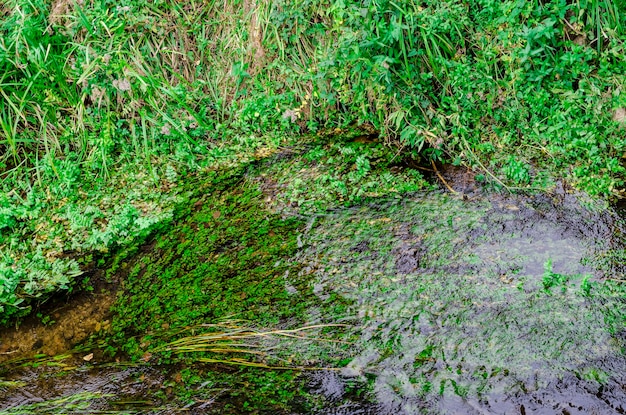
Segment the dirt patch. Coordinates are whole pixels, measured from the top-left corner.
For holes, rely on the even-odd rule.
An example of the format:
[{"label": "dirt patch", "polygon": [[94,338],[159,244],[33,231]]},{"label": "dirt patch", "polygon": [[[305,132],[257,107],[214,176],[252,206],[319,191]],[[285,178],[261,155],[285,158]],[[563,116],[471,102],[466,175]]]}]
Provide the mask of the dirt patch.
[{"label": "dirt patch", "polygon": [[74,11],[75,5],[79,7],[83,5],[84,0],[73,1],[63,0],[58,0],[53,2],[48,19],[50,25],[63,25],[68,26],[70,19],[68,19],[68,15]]},{"label": "dirt patch", "polygon": [[446,188],[445,184],[449,185],[454,190],[459,193],[466,195],[472,195],[480,191],[480,184],[476,182],[475,178],[476,174],[475,172],[467,168],[458,166],[448,165],[443,166],[438,166],[437,169],[441,176],[439,180],[443,179],[447,183],[442,183]]},{"label": "dirt patch", "polygon": [[21,322],[17,327],[9,327],[0,329],[0,362],[16,359],[32,357],[37,354],[45,354],[51,356],[66,352],[79,343],[87,339],[91,334],[108,328],[111,314],[110,309],[116,297],[116,291],[115,284],[108,284],[100,281],[94,288],[93,292],[82,292],[76,295],[59,297],[53,299],[30,317]]}]

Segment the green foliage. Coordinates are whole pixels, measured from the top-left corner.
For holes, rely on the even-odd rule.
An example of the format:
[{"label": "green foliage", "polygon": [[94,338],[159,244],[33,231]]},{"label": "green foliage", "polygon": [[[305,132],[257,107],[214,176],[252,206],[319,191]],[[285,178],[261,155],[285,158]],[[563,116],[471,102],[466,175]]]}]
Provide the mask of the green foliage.
[{"label": "green foliage", "polygon": [[548,291],[555,286],[561,286],[563,291],[565,291],[567,287],[566,285],[570,278],[568,275],[554,273],[552,269],[552,261],[548,260],[544,265],[544,272],[542,281],[545,290]]},{"label": "green foliage", "polygon": [[362,2],[291,0],[257,4],[252,10],[242,10],[227,0],[209,3],[193,1],[186,7],[167,1],[148,3],[138,0],[114,8],[105,0],[67,7],[63,15],[43,3],[12,0],[13,11],[2,18],[3,82],[2,137],[13,165],[31,158],[33,150],[65,155],[72,149],[91,168],[105,175],[119,157],[134,161],[137,157],[150,166],[154,154],[175,154],[178,160],[193,167],[215,147],[205,139],[223,140],[228,135],[266,134],[272,131],[293,132],[368,122],[400,144],[429,153],[434,158],[452,158],[503,173],[501,178],[519,186],[529,186],[534,179],[510,164],[513,158],[542,169],[571,175],[577,185],[593,194],[615,194],[622,186],[624,169],[619,160],[625,148],[612,112],[626,104],[623,92],[625,19],[618,0],[582,1],[459,0],[418,2],[414,0]]},{"label": "green foliage", "polygon": [[323,211],[341,206],[348,206],[360,203],[368,199],[400,195],[430,188],[420,172],[416,169],[399,167],[396,155],[380,143],[363,143],[335,138],[329,143],[316,143],[304,154],[287,161],[272,162],[268,169],[279,182],[284,191],[277,195],[275,202],[282,206],[297,207],[300,212]]},{"label": "green foliage", "polygon": [[42,149],[53,152],[60,148],[56,130],[62,127],[63,121],[68,114],[63,114],[64,110],[77,105],[79,95],[73,85],[67,81],[64,71],[65,63],[73,49],[70,38],[48,32],[47,12],[48,4],[44,1],[10,0],[4,7],[12,11],[0,19],[0,33],[2,37],[0,44],[0,87],[2,91],[0,102],[0,148],[5,149],[6,156],[13,164],[17,164],[28,155],[23,152],[41,145]]},{"label": "green foliage", "polygon": [[530,181],[530,166],[519,161],[513,156],[510,156],[506,163],[502,169],[505,176],[510,181],[518,185],[528,184]]},{"label": "green foliage", "polygon": [[2,221],[0,232],[0,323],[6,323],[10,317],[27,313],[34,301],[45,300],[47,296],[57,291],[70,289],[82,271],[80,266],[81,258],[94,251],[103,254],[116,249],[138,243],[151,233],[168,225],[173,217],[173,206],[182,200],[177,194],[150,193],[156,184],[148,180],[142,182],[143,173],[134,170],[118,171],[114,177],[118,186],[113,187],[101,179],[93,178],[88,181],[81,177],[80,165],[67,160],[55,160],[52,165],[41,168],[41,180],[51,185],[28,184],[9,178],[0,183],[0,217]]},{"label": "green foliage", "polygon": [[[305,379],[291,371],[263,371],[244,369],[230,373],[223,371],[216,371],[204,368],[192,368],[182,370],[182,382],[176,390],[177,398],[182,401],[186,398],[190,401],[208,400],[215,403],[204,409],[206,414],[275,413],[273,414],[292,413],[295,409],[304,414],[311,410],[305,391]],[[216,390],[225,391],[216,399],[215,394]]]},{"label": "green foliage", "polygon": [[[397,2],[378,1],[359,4],[339,1],[314,4],[301,0],[297,13],[290,11],[286,0],[277,9],[284,32],[283,43],[286,49],[295,34],[307,38],[310,44],[318,46],[315,53],[311,53],[309,74],[302,73],[302,79],[311,80],[318,107],[325,107],[326,123],[369,122],[403,144],[430,152],[432,157],[439,158],[443,152],[466,163],[503,172],[502,179],[522,187],[532,183],[528,165],[571,176],[576,185],[590,193],[608,195],[622,188],[624,171],[620,158],[624,150],[617,123],[611,119],[614,109],[624,105],[625,99],[621,86],[626,68],[620,57],[624,52],[624,14],[619,12],[618,3],[609,1],[569,2],[558,0],[544,2],[510,1],[419,1],[405,0]],[[320,24],[333,35],[322,38]],[[528,159],[524,167],[512,160]]]},{"label": "green foliage", "polygon": [[[284,319],[300,315],[304,302],[294,303],[295,299],[285,289],[284,275],[286,271],[296,272],[287,260],[297,247],[296,236],[301,223],[295,219],[282,220],[261,210],[259,190],[247,187],[239,191],[229,187],[241,179],[240,175],[232,173],[216,175],[202,187],[208,193],[195,203],[203,207],[188,218],[181,220],[171,232],[158,237],[153,251],[144,257],[138,257],[129,267],[124,284],[124,293],[115,308],[117,316],[113,322],[114,342],[134,358],[139,358],[166,342],[173,340],[172,335],[191,325],[218,321],[228,318],[245,319],[263,327],[275,326]],[[137,334],[142,335],[141,342],[134,341],[131,336]],[[162,330],[165,324],[169,330]],[[163,332],[163,340],[158,334]]]},{"label": "green foliage", "polygon": [[580,280],[580,286],[579,295],[590,298],[592,289],[598,284],[589,281],[591,275],[573,275],[561,274],[553,272],[552,264],[552,260],[548,260],[544,265],[544,271],[542,281],[543,287],[546,293],[550,293],[551,288],[556,287],[560,287],[563,293],[567,291],[569,284],[572,280]]},{"label": "green foliage", "polygon": [[[626,24],[623,0],[532,1],[512,0],[402,0],[396,1],[290,0],[247,2],[193,0],[188,2],[131,0],[122,5],[106,0],[83,3],[34,0],[10,0],[3,5],[0,20],[0,240],[3,287],[0,303],[16,311],[23,298],[67,286],[79,271],[65,253],[104,252],[140,239],[169,223],[181,178],[228,163],[244,163],[258,153],[297,141],[299,133],[366,125],[371,126],[402,155],[419,151],[423,157],[476,167],[481,177],[518,188],[545,187],[548,174],[566,177],[578,188],[605,198],[623,193],[626,144],[616,110],[626,108],[624,88]],[[320,149],[319,175],[287,182],[292,203],[313,208],[355,203],[377,195],[414,190],[424,185],[418,172],[406,170],[396,175],[382,149],[336,142]],[[28,263],[35,267],[27,273],[20,269]]]}]

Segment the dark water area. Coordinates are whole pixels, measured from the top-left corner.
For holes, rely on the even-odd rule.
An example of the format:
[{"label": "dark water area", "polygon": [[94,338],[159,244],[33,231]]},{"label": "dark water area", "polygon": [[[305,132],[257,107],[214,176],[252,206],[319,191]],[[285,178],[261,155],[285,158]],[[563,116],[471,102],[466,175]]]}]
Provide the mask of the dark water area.
[{"label": "dark water area", "polygon": [[160,401],[152,397],[155,391],[160,390],[167,377],[163,368],[132,365],[85,365],[79,355],[63,360],[64,365],[25,367],[14,370],[3,379],[21,383],[20,387],[0,388],[0,408],[11,414],[10,408],[23,408],[15,413],[58,413],[58,408],[67,407],[63,413],[109,413],[106,411],[129,411],[124,413],[141,413],[159,406]]}]

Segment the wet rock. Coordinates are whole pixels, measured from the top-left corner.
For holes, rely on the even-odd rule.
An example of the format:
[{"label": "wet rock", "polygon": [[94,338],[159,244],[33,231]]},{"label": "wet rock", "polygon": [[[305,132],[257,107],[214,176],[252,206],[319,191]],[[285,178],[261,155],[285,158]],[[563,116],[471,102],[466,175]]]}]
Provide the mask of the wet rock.
[{"label": "wet rock", "polygon": [[403,243],[402,245],[394,250],[394,254],[396,257],[396,271],[401,274],[409,274],[417,270],[419,267],[422,254],[420,247]]}]

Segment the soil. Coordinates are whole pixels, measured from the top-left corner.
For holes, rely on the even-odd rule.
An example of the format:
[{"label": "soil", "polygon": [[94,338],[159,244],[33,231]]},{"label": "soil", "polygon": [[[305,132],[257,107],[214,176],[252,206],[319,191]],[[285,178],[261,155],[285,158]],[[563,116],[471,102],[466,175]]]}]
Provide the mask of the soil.
[{"label": "soil", "polygon": [[74,294],[61,294],[38,306],[31,316],[19,322],[15,326],[0,328],[0,363],[31,358],[37,355],[53,356],[68,352],[75,346],[86,340],[89,336],[102,330],[106,330],[110,324],[111,308],[116,298],[117,283],[107,282],[102,277],[103,271],[96,271],[91,274],[91,289],[78,292]]}]

